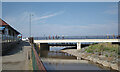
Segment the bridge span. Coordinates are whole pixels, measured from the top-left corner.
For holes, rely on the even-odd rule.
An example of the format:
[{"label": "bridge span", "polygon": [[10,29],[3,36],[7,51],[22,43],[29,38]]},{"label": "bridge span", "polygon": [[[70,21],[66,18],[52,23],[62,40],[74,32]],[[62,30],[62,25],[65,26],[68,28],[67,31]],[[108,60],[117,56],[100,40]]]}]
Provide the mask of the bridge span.
[{"label": "bridge span", "polygon": [[34,43],[39,43],[37,44],[43,45],[41,44],[47,45],[47,43],[77,43],[77,50],[81,49],[81,43],[85,43],[96,42],[94,43],[99,42],[120,42],[120,40],[118,39],[70,39],[72,40],[68,39],[63,39],[61,40],[34,40]]}]

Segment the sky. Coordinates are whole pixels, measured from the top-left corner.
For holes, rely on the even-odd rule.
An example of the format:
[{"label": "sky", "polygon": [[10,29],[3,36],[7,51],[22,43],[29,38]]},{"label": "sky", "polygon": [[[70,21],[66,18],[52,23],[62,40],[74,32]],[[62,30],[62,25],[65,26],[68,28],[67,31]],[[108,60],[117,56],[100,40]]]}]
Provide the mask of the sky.
[{"label": "sky", "polygon": [[2,2],[29,2],[27,1],[32,2],[119,2],[119,0],[2,0]]},{"label": "sky", "polygon": [[31,29],[32,33],[31,35],[35,37],[43,36],[56,35],[73,36],[100,35],[114,34],[118,34],[118,3],[116,2],[3,2],[2,5],[2,19],[4,20],[21,33],[22,33],[23,37],[28,37],[29,35],[29,22],[30,14],[32,14],[31,21]]}]

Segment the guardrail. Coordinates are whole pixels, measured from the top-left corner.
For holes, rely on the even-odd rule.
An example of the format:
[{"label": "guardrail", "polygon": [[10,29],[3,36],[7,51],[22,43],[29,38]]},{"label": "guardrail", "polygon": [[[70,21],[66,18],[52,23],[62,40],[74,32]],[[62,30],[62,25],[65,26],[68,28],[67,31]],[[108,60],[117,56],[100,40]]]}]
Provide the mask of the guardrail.
[{"label": "guardrail", "polygon": [[120,37],[117,35],[108,35],[110,36],[104,35],[106,36],[52,36],[38,37],[34,37],[34,40],[49,40],[58,39],[56,40],[65,39],[119,39]]},{"label": "guardrail", "polygon": [[39,70],[43,72],[47,72],[39,56],[35,48],[34,44],[32,44],[32,59],[33,71],[36,72],[36,70]]}]

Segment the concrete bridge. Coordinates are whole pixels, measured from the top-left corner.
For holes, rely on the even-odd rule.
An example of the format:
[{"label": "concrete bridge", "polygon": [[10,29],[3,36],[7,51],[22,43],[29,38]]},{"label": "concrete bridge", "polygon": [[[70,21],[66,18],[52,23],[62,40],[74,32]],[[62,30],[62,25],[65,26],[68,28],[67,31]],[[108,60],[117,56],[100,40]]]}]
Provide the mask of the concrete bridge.
[{"label": "concrete bridge", "polygon": [[76,43],[49,43],[49,46],[76,46]]},{"label": "concrete bridge", "polygon": [[68,39],[65,39],[61,40],[34,40],[34,44],[35,43],[39,44],[40,49],[41,48],[45,47],[43,48],[48,47],[48,43],[77,43],[77,50],[81,49],[81,43],[88,43],[93,42],[91,43],[102,42],[120,42],[120,40],[118,39],[70,39],[72,40]]}]

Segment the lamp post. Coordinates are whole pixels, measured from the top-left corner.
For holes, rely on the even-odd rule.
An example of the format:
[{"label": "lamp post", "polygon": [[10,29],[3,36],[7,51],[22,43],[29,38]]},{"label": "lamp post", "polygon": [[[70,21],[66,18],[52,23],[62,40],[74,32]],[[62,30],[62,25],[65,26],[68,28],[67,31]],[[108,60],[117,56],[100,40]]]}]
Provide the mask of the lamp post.
[{"label": "lamp post", "polygon": [[31,37],[31,18],[33,15],[34,14],[30,14],[29,17],[29,37]]}]

